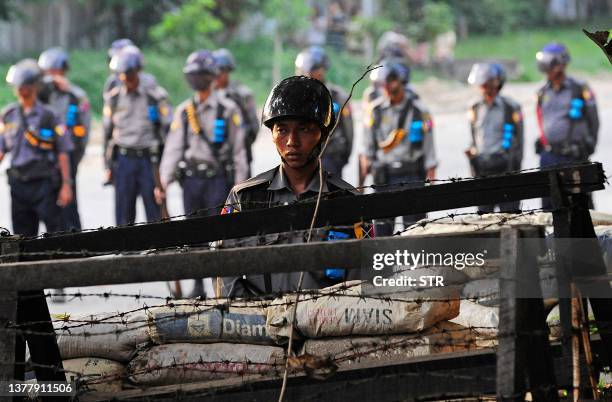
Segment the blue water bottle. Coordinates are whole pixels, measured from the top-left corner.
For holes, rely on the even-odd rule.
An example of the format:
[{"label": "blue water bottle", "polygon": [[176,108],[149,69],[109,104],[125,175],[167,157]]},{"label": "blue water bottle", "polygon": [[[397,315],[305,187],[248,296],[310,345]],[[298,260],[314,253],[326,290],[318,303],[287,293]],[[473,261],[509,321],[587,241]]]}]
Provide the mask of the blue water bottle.
[{"label": "blue water bottle", "polygon": [[217,144],[222,143],[224,142],[225,138],[225,120],[223,119],[216,119],[214,123],[213,136],[213,143]]},{"label": "blue water bottle", "polygon": [[[343,280],[345,276],[345,269],[341,268],[335,268],[329,267],[325,269],[325,276],[330,279],[337,281]],[[329,230],[326,241],[330,241],[350,239],[348,234],[342,232]]]}]

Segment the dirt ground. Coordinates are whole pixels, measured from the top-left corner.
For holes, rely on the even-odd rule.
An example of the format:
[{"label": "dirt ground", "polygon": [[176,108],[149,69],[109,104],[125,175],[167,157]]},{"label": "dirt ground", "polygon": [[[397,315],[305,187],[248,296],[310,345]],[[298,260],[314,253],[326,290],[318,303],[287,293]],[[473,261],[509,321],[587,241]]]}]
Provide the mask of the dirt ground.
[{"label": "dirt ground", "polygon": [[[425,105],[429,107],[434,119],[435,141],[439,163],[438,178],[461,177],[469,176],[469,167],[463,151],[468,145],[470,136],[467,118],[467,107],[477,96],[476,91],[465,84],[430,79],[415,86]],[[84,228],[94,228],[114,225],[114,191],[112,187],[102,187],[103,176],[101,131],[98,125],[79,171],[78,182],[78,192],[79,207]],[[605,168],[612,166],[612,73],[593,77],[580,77],[588,80],[598,101],[601,124],[597,151],[591,159],[603,163]],[[522,105],[525,119],[525,144],[523,168],[538,167],[538,159],[533,150],[533,144],[537,136],[535,113],[535,92],[542,83],[510,83],[503,90],[503,94],[512,97]],[[72,312],[115,311],[120,308],[128,309],[137,304],[136,300],[112,298],[105,302],[95,299],[75,300],[68,303],[51,303],[52,312]],[[269,139],[269,131],[263,129],[254,145],[253,173],[258,173],[277,165],[279,159]],[[168,295],[165,283],[155,283],[127,285],[80,290],[99,292],[106,291],[153,294],[163,296]],[[12,228],[10,217],[10,196],[5,170],[8,165],[5,161],[0,169],[0,226]],[[357,131],[351,163],[344,169],[344,178],[352,184],[357,184],[356,151],[361,143],[361,130]],[[612,213],[612,189],[608,188],[595,194],[594,199],[597,210]],[[183,214],[180,188],[173,184],[169,189],[169,208],[171,215]],[[356,128],[361,126],[360,101],[355,101],[352,106],[356,117]],[[528,200],[523,203],[523,208],[539,208],[539,200]],[[138,208],[138,221],[145,220],[141,203]],[[190,289],[190,281],[183,281],[185,288]],[[429,216],[440,216],[439,212]]]}]

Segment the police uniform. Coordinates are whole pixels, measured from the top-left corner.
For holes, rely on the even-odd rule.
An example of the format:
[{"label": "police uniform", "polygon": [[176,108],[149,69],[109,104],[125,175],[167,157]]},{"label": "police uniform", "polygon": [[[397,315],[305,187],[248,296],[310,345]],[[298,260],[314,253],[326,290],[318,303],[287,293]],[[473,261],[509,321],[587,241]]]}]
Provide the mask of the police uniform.
[{"label": "police uniform", "polygon": [[[367,120],[364,132],[365,156],[370,161],[374,184],[387,186],[374,191],[395,191],[401,188],[421,187],[426,176],[426,171],[437,166],[433,135],[433,124],[430,114],[419,101],[406,96],[399,104],[392,105],[387,97],[381,97],[374,101]],[[393,230],[393,222],[376,222],[376,236],[384,236],[391,235]],[[402,217],[405,225],[424,217],[424,215]],[[410,183],[399,186],[392,186],[400,183]]]},{"label": "police uniform", "polygon": [[56,115],[64,125],[66,130],[66,135],[70,135],[73,145],[73,150],[69,155],[72,180],[73,201],[62,209],[62,213],[63,229],[68,230],[72,229],[81,230],[81,223],[78,211],[77,199],[76,178],[78,166],[84,155],[86,146],[88,142],[91,122],[90,104],[85,91],[71,82],[68,91],[62,91],[56,88],[52,82],[46,82],[39,94],[39,99],[45,103]]},{"label": "police uniform", "polygon": [[150,86],[146,81],[140,80],[138,87],[129,93],[124,85],[117,86],[105,97],[103,120],[105,131],[107,166],[112,169],[115,188],[116,220],[117,224],[126,224],[135,222],[136,202],[138,195],[142,197],[147,218],[151,222],[160,219],[160,210],[154,198],[154,163],[159,162],[160,152],[169,123],[170,114],[166,91],[160,86]]},{"label": "police uniform", "polygon": [[346,105],[340,117],[341,107],[348,98],[348,94],[339,86],[329,83],[325,83],[330,92],[333,102],[334,113],[339,120],[339,122],[330,140],[326,150],[323,156],[323,163],[324,169],[335,176],[342,177],[342,170],[349,160],[352,150],[354,133],[351,109],[349,104]]},{"label": "police uniform", "polygon": [[250,165],[252,161],[252,146],[256,139],[260,127],[257,110],[252,91],[246,86],[236,81],[231,81],[226,89],[216,89],[220,95],[225,96],[235,103],[238,107],[242,118],[242,124],[245,135],[245,139],[244,143],[246,148],[248,167],[248,176],[250,176]]},{"label": "police uniform", "polygon": [[39,220],[45,224],[47,232],[57,231],[61,229],[60,208],[57,204],[57,199],[62,180],[58,165],[58,154],[69,153],[74,149],[69,135],[65,135],[61,122],[54,112],[37,101],[28,113],[24,113],[19,104],[11,104],[1,112],[0,141],[0,153],[4,154],[11,153],[11,161],[8,173],[12,201],[11,209],[14,233],[34,237],[38,232]]},{"label": "police uniform", "polygon": [[234,184],[246,180],[248,176],[248,168],[246,152],[244,144],[245,131],[241,122],[241,116],[237,105],[229,99],[213,91],[204,102],[199,102],[195,96],[183,102],[176,110],[164,151],[160,167],[160,176],[164,188],[171,182],[178,179],[183,189],[184,208],[187,214],[193,213],[200,209],[207,209],[206,214],[210,215],[218,212],[218,208],[214,209],[209,208],[222,205],[230,189]]},{"label": "police uniform", "polygon": [[[498,94],[490,105],[481,99],[472,105],[469,112],[469,117],[472,136],[472,147],[477,153],[471,161],[475,174],[480,176],[500,174],[510,171],[519,170],[521,166],[523,147],[523,120],[520,105],[514,101]],[[499,204],[500,211],[517,211],[520,205],[519,201]],[[480,212],[494,212],[495,205],[479,206]]]},{"label": "police uniform", "polygon": [[[110,74],[105,81],[103,88],[102,94],[104,99],[109,96],[110,91],[116,87],[121,86],[122,84],[117,74]],[[145,87],[149,87],[153,89],[158,85],[154,76],[142,70],[139,74],[139,78]]]},{"label": "police uniform", "polygon": [[[290,204],[307,200],[316,200],[320,187],[320,179],[318,169],[302,194],[296,195],[291,188],[281,165],[237,185],[232,188],[222,212],[224,214]],[[223,287],[222,291],[224,296],[245,296],[295,291],[300,274],[294,272],[268,275],[247,275],[236,278],[223,278]],[[305,272],[302,289],[318,289],[351,279],[358,279],[359,274],[357,270],[345,270],[341,268],[329,268],[324,271]],[[274,234],[237,240],[223,241],[221,247],[251,246],[277,244],[290,244],[306,242],[308,230]],[[319,228],[314,230],[313,241],[321,241],[338,239],[359,238],[367,236],[367,229],[360,224],[353,227],[329,228]],[[333,193],[332,198],[359,193],[350,185],[337,176],[324,172],[323,193]]]}]

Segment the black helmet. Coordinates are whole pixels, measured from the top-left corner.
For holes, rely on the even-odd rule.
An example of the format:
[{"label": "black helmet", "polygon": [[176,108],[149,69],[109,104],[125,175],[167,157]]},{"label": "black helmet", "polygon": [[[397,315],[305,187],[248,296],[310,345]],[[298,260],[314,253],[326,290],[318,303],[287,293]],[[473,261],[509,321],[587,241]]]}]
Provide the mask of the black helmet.
[{"label": "black helmet", "polygon": [[15,88],[18,88],[25,85],[36,85],[39,83],[42,76],[42,72],[35,59],[28,58],[20,61],[9,68],[6,78],[7,83]]},{"label": "black helmet", "polygon": [[108,50],[108,56],[109,62],[118,51],[125,47],[130,46],[135,46],[135,45],[130,39],[126,38],[122,38],[116,40],[112,42]]},{"label": "black helmet", "polygon": [[228,49],[224,48],[220,48],[213,52],[213,56],[218,67],[222,71],[233,71],[236,67],[235,60],[232,54]]},{"label": "black helmet", "polygon": [[570,56],[568,51],[566,47],[562,44],[553,42],[546,45],[538,52],[536,54],[536,59],[538,68],[541,72],[545,72],[549,71],[552,67],[559,64],[564,65],[568,64],[570,60]]},{"label": "black helmet", "polygon": [[489,81],[493,79],[497,79],[499,83],[498,90],[502,88],[504,84],[506,79],[506,75],[504,69],[500,64],[496,63],[477,63],[473,65],[467,80],[469,84],[474,85],[482,85]]},{"label": "black helmet", "polygon": [[130,71],[138,71],[142,69],[144,65],[144,59],[139,48],[130,44],[129,46],[124,47],[114,54],[109,64],[110,69],[117,74],[126,73]]},{"label": "black helmet", "polygon": [[213,53],[207,50],[198,50],[191,53],[187,59],[183,71],[186,79],[190,86],[195,90],[204,90],[208,88],[219,71]]},{"label": "black helmet", "polygon": [[296,74],[307,74],[319,69],[329,70],[330,66],[329,58],[323,48],[319,46],[312,46],[306,49],[305,49],[298,54],[295,61]]},{"label": "black helmet", "polygon": [[316,122],[321,129],[323,137],[329,134],[335,123],[335,119],[333,111],[333,102],[329,91],[324,84],[315,79],[303,76],[293,76],[283,80],[272,89],[265,103],[262,114],[262,123],[271,129],[275,121],[286,118],[295,118],[304,119]]},{"label": "black helmet", "polygon": [[39,67],[43,70],[49,70],[53,69],[64,70],[69,70],[69,58],[68,54],[65,50],[60,47],[53,47],[48,49],[41,53],[38,59],[38,63]]},{"label": "black helmet", "polygon": [[410,69],[406,63],[397,59],[386,59],[381,61],[382,67],[373,70],[370,74],[370,81],[378,83],[383,83],[394,80],[398,80],[404,83],[408,83],[410,80]]}]

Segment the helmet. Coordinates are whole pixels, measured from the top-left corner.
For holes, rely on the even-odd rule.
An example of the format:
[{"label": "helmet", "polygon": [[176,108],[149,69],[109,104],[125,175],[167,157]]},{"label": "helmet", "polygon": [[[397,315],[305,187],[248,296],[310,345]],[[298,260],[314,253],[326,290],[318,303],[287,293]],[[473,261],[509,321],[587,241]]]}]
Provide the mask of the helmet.
[{"label": "helmet", "polygon": [[386,59],[381,61],[382,66],[374,70],[370,73],[370,81],[377,83],[382,83],[394,80],[399,80],[404,83],[408,83],[410,80],[410,69],[405,62],[403,62],[397,59]]},{"label": "helmet", "polygon": [[552,67],[559,64],[564,65],[568,64],[570,60],[570,56],[568,51],[566,47],[562,44],[553,42],[546,45],[538,52],[536,54],[536,59],[538,68],[541,72],[545,72],[549,71]]},{"label": "helmet", "polygon": [[16,88],[26,85],[34,85],[38,84],[42,76],[42,72],[37,63],[36,60],[29,58],[20,61],[9,68],[6,78],[6,82],[10,85]]},{"label": "helmet", "polygon": [[498,89],[501,89],[505,83],[506,77],[505,71],[501,65],[497,63],[477,63],[472,66],[467,82],[472,85],[482,85],[489,81],[489,80],[496,79],[499,81],[499,85]]},{"label": "helmet", "polygon": [[324,134],[329,134],[335,123],[335,119],[333,111],[333,102],[329,90],[319,81],[315,79],[303,76],[293,76],[283,80],[273,88],[265,103],[262,114],[262,121],[268,128],[272,128],[275,121],[284,118],[301,118],[314,121],[318,124]]},{"label": "helmet", "polygon": [[140,50],[137,46],[129,45],[122,48],[116,53],[113,56],[110,61],[109,66],[112,71],[117,74],[125,73],[129,71],[136,71],[142,69],[144,65],[144,59]]},{"label": "helmet", "polygon": [[121,38],[116,40],[112,42],[108,50],[108,57],[109,61],[118,51],[125,47],[130,46],[135,46],[135,44],[129,39],[125,38]]},{"label": "helmet", "polygon": [[41,53],[38,59],[38,63],[39,67],[43,70],[59,69],[60,70],[69,70],[69,58],[68,54],[65,50],[60,47],[54,47],[48,49]]},{"label": "helmet", "polygon": [[224,48],[216,49],[212,54],[218,67],[222,71],[233,71],[236,67],[235,59],[232,54],[229,50]]},{"label": "helmet", "polygon": [[195,90],[204,90],[208,88],[219,71],[215,58],[212,52],[205,50],[198,50],[191,53],[187,59],[183,71],[186,79],[190,86]]},{"label": "helmet", "polygon": [[300,52],[297,56],[295,62],[296,73],[301,74],[307,74],[312,72],[321,68],[325,70],[328,70],[330,66],[329,58],[323,48],[319,46],[312,46]]}]

